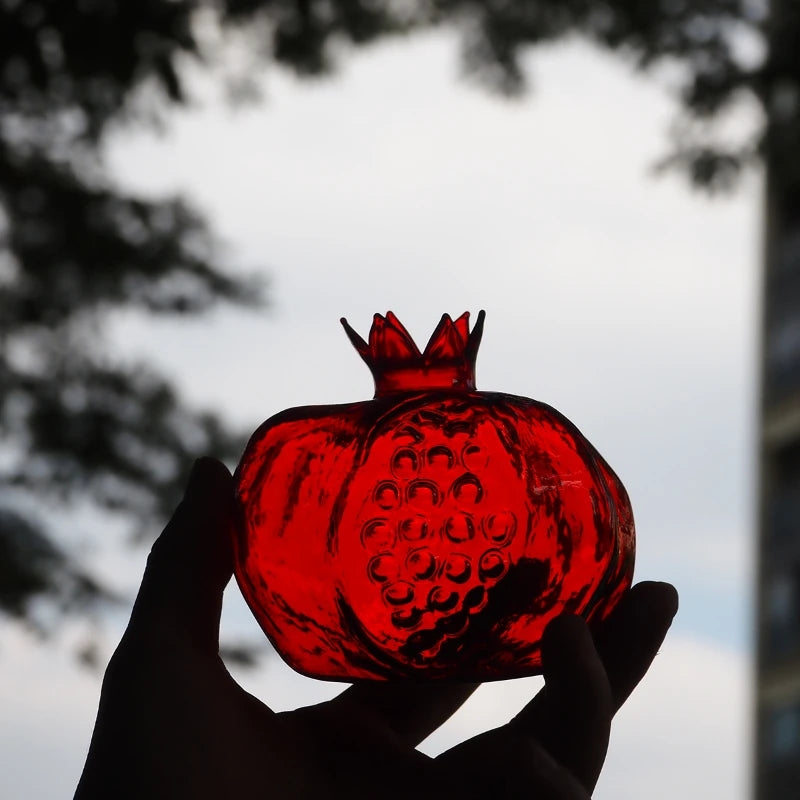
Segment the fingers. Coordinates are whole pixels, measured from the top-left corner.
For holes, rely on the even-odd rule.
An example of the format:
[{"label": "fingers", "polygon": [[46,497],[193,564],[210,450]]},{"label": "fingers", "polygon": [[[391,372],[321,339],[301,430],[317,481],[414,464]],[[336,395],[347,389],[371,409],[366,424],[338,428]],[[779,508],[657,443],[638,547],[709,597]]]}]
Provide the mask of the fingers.
[{"label": "fingers", "polygon": [[460,707],[479,685],[475,683],[392,684],[388,683],[363,683],[354,685],[332,700],[329,705],[338,713],[358,718],[369,717],[373,723],[391,731],[401,744],[414,748],[440,726]]},{"label": "fingers", "polygon": [[208,457],[196,460],[189,478],[183,499],[170,521],[152,548],[128,629],[131,634],[145,635],[159,633],[169,642],[179,642],[182,635],[194,646],[203,651],[216,654],[218,647],[219,622],[223,591],[232,574],[233,481],[230,473],[222,463]]},{"label": "fingers", "polygon": [[665,637],[678,607],[677,591],[670,584],[644,581],[630,590],[595,634],[593,646],[584,623],[573,617],[557,618],[547,629],[543,643],[543,667],[546,683],[545,687],[512,722],[512,726],[522,726],[528,735],[535,737],[563,765],[573,770],[584,786],[591,790],[599,775],[608,742],[608,732],[611,719],[646,673]]},{"label": "fingers", "polygon": [[674,587],[667,583],[653,582],[643,582],[633,587],[624,597],[595,635],[598,650],[609,678],[615,710],[619,709],[646,673],[663,642],[678,608],[678,595]]},{"label": "fingers", "polygon": [[[470,740],[436,758],[438,783],[456,788],[458,797],[536,798],[540,800],[587,800],[594,788],[605,758],[613,715],[643,677],[661,645],[677,609],[677,593],[671,585],[646,582],[632,588],[592,638],[588,625],[577,617],[565,616],[554,620],[546,630],[542,646],[545,688],[511,723]],[[416,744],[462,703],[474,687],[362,685],[350,689],[334,701],[353,709],[371,708],[410,745]]]},{"label": "fingers", "polygon": [[611,689],[605,668],[596,649],[587,625],[577,616],[564,616],[556,619],[546,629],[542,644],[543,673],[545,678],[545,690],[514,718],[509,728],[514,735],[535,738],[558,763],[572,774],[590,792],[594,787],[605,759],[614,709]]}]

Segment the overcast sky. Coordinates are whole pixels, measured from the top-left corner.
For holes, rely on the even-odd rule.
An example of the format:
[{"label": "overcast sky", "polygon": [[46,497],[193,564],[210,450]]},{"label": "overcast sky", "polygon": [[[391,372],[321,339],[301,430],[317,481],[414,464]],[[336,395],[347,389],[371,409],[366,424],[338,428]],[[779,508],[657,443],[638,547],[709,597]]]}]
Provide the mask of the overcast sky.
[{"label": "overcast sky", "polygon": [[[631,75],[622,63],[578,45],[547,49],[531,58],[532,92],[524,101],[506,102],[459,81],[455,42],[439,34],[365,52],[349,60],[335,79],[305,85],[275,73],[266,78],[266,105],[233,114],[214,103],[176,117],[164,139],[140,133],[118,137],[109,155],[121,181],[148,192],[183,190],[210,216],[228,244],[232,264],[266,269],[273,303],[267,314],[222,310],[199,323],[143,325],[135,316],[115,319],[110,337],[130,357],[147,357],[174,375],[192,403],[213,406],[247,427],[288,406],[365,399],[372,395],[371,377],[338,325],[342,314],[365,336],[374,312],[393,309],[422,346],[443,312],[488,311],[477,371],[478,387],[534,397],[557,407],[573,420],[609,461],[629,489],[638,530],[637,579],[670,579],[682,593],[681,611],[647,681],[618,717],[606,770],[595,795],[600,800],[722,797],[744,800],[748,787],[755,370],[760,204],[756,178],[733,198],[712,201],[690,191],[678,177],[652,179],[649,168],[665,152],[673,106],[663,86]],[[67,627],[57,648],[44,647],[4,624],[0,688],[0,795],[45,800],[68,796],[80,771],[96,708],[99,677],[76,668],[65,651],[81,626]],[[538,685],[535,680],[486,686],[427,747],[432,752],[511,716]],[[273,658],[262,670],[240,676],[244,684],[273,706],[287,709],[331,694],[336,687],[299,678]],[[88,555],[122,586],[135,589],[146,554],[108,546]],[[233,587],[227,593],[224,624],[229,632],[261,636]]]}]

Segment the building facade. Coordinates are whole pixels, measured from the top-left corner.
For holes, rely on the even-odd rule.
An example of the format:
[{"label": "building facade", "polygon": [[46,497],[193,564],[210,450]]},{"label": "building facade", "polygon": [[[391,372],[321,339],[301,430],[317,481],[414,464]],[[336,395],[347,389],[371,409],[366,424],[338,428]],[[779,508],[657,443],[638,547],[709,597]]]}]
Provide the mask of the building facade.
[{"label": "building facade", "polygon": [[764,73],[762,101],[768,117],[764,150],[766,196],[764,247],[761,401],[760,480],[756,626],[757,638],[755,709],[754,800],[800,800],[800,2],[796,0],[771,0],[768,30],[768,56]]},{"label": "building facade", "polygon": [[756,722],[754,777],[756,800],[800,800],[800,226],[796,235],[768,236],[768,255],[763,297],[764,319],[763,330],[760,501],[760,519],[758,548]]}]

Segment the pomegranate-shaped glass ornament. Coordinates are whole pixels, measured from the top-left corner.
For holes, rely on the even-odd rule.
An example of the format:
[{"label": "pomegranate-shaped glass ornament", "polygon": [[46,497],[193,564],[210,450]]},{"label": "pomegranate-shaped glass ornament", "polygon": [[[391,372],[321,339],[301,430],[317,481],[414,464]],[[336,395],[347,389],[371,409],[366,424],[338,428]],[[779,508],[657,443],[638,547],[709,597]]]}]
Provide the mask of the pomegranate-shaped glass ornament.
[{"label": "pomegranate-shaped glass ornament", "polygon": [[511,678],[540,672],[540,638],[549,620],[567,611],[591,620],[604,617],[631,583],[635,545],[632,512],[625,489],[610,467],[570,421],[548,405],[527,398],[475,390],[474,365],[485,318],[482,311],[471,333],[467,312],[454,322],[445,314],[422,354],[392,312],[375,316],[367,343],[342,319],[350,340],[373,373],[377,392],[373,400],[342,405],[301,407],[285,411],[264,422],[250,440],[235,476],[242,523],[236,535],[235,573],[245,599],[278,652],[297,672],[323,679],[449,678],[479,681]]}]

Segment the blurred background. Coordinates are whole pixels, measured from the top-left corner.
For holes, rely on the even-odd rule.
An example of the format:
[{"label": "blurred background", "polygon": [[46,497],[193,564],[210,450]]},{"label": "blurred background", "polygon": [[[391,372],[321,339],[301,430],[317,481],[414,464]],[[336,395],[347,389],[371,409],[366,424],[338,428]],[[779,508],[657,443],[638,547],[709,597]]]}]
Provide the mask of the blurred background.
[{"label": "blurred background", "polygon": [[[618,717],[597,798],[793,798],[800,787],[800,130],[800,8],[788,0],[530,0],[479,4],[458,0],[148,0],[130,5],[102,0],[2,0],[0,15],[0,796],[41,800],[69,796],[80,774],[95,715],[102,671],[124,627],[150,545],[176,503],[194,457],[208,452],[235,466],[246,437],[263,419],[288,406],[368,399],[372,378],[338,326],[341,315],[365,335],[374,312],[394,311],[422,346],[443,312],[488,311],[478,364],[478,386],[544,400],[570,417],[615,468],[631,494],[639,532],[637,579],[669,579],[681,591],[682,608],[650,675]],[[281,664],[231,585],[226,595],[222,637],[226,660],[242,684],[277,709],[301,706],[335,694],[341,687],[300,678]],[[534,679],[486,686],[423,749],[432,753],[510,718],[540,685]]]}]

